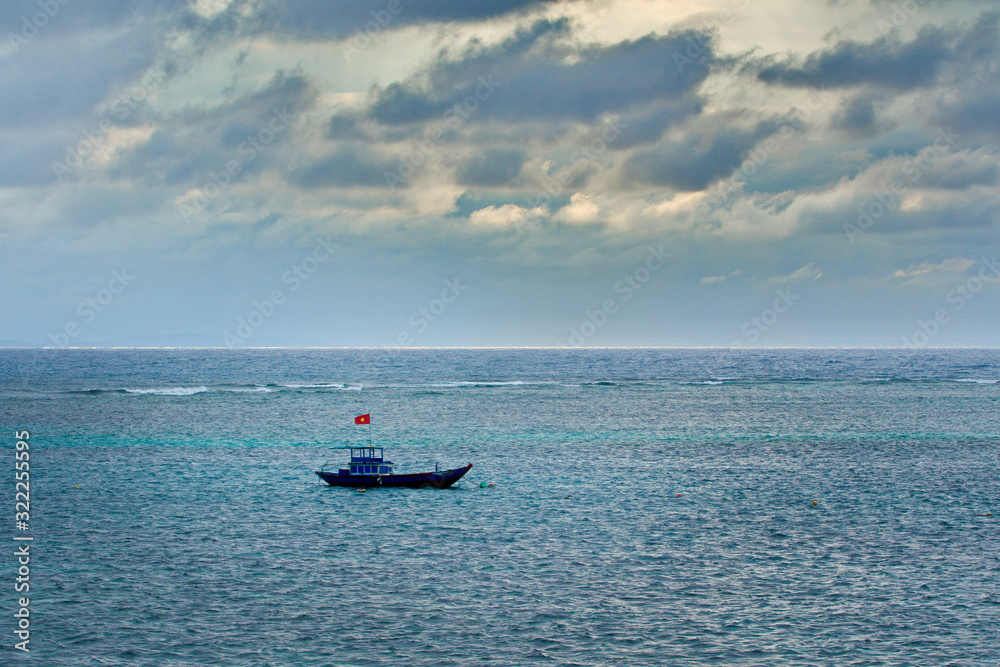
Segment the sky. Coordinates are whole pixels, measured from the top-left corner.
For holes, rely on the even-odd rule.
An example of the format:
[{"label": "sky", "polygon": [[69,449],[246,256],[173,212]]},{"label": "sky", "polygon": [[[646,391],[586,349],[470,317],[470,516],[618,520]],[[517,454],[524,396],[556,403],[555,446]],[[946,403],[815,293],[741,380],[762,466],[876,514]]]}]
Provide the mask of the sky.
[{"label": "sky", "polygon": [[994,1],[904,0],[527,0],[446,2],[442,0],[176,0],[7,0],[0,13],[0,346],[533,346],[906,347],[995,346],[1000,318],[1000,9]]}]

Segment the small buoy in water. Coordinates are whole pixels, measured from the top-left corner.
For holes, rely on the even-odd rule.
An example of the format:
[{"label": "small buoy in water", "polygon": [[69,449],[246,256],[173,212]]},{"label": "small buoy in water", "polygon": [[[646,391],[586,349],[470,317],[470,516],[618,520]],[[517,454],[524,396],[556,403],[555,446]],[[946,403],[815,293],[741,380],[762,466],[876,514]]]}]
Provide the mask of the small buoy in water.
[{"label": "small buoy in water", "polygon": [[676,497],[682,497],[682,494],[677,492]]},{"label": "small buoy in water", "polygon": [[565,499],[571,499],[571,496],[568,495],[563,498]]},{"label": "small buoy in water", "polygon": [[495,486],[496,485],[492,482],[491,482],[487,485],[491,488],[494,488]]},{"label": "small buoy in water", "polygon": [[812,505],[815,506],[819,505],[818,504],[818,502],[816,501],[812,501]]},{"label": "small buoy in water", "polygon": [[358,492],[361,493],[365,493],[366,490],[362,488],[363,489],[358,489]]},{"label": "small buoy in water", "polygon": [[75,489],[79,489],[80,488],[78,484],[77,486],[76,484]]},{"label": "small buoy in water", "polygon": [[487,486],[487,482],[484,481],[480,483],[480,488],[486,488]]}]

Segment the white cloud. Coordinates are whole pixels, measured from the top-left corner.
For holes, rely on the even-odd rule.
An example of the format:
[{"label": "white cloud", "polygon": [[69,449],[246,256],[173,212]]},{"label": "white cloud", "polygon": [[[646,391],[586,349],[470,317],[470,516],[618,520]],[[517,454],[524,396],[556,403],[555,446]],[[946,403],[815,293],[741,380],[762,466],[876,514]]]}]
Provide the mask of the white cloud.
[{"label": "white cloud", "polygon": [[956,256],[938,263],[928,262],[910,265],[905,269],[896,270],[894,277],[905,279],[905,284],[924,281],[944,276],[950,279],[952,274],[965,272],[974,265],[975,261],[964,257]]},{"label": "white cloud", "polygon": [[707,276],[700,279],[700,284],[707,285],[724,284],[728,282],[729,278],[736,277],[742,274],[742,270],[736,270],[728,274],[723,274],[711,276]]},{"label": "white cloud", "polygon": [[554,218],[555,220],[565,222],[572,224],[582,224],[593,223],[599,221],[601,212],[600,208],[593,200],[592,195],[577,192],[572,195],[568,204],[558,211]]},{"label": "white cloud", "polygon": [[767,282],[777,284],[781,284],[815,280],[820,278],[824,274],[814,263],[810,263],[788,274],[776,276],[769,278]]},{"label": "white cloud", "polygon": [[529,215],[537,215],[541,213],[541,209],[537,208],[530,210],[524,207],[512,204],[506,204],[498,207],[493,205],[472,212],[469,216],[470,223],[478,226],[499,228],[514,227],[520,226],[528,219]]},{"label": "white cloud", "polygon": [[232,4],[232,0],[196,0],[193,4],[193,9],[195,13],[204,18],[210,18],[219,14],[226,10]]}]

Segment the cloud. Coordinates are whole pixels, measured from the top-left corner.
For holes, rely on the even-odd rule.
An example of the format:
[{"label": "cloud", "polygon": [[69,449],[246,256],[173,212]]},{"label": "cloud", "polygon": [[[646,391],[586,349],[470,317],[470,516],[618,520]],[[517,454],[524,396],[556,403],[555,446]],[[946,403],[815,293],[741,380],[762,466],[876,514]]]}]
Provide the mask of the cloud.
[{"label": "cloud", "polygon": [[696,94],[689,94],[677,99],[661,100],[621,112],[618,124],[622,128],[621,133],[614,141],[614,148],[618,150],[630,148],[659,141],[666,130],[690,117],[699,115],[703,111],[704,101]]},{"label": "cloud", "polygon": [[[147,183],[160,182],[172,185],[202,186],[209,178],[209,172],[224,170],[229,162],[234,160],[240,163],[240,178],[262,172],[270,165],[279,163],[278,155],[281,147],[295,141],[292,125],[308,111],[316,98],[316,90],[303,73],[278,71],[261,88],[216,106],[202,106],[184,109],[173,114],[162,113],[150,117],[152,131],[148,140],[120,152],[109,167],[109,175],[117,179],[140,178]],[[251,142],[258,137],[264,141]]]},{"label": "cloud", "polygon": [[771,277],[766,282],[774,284],[784,284],[805,281],[810,281],[818,279],[824,274],[814,263],[810,263],[788,274]]},{"label": "cloud", "polygon": [[368,133],[363,130],[360,123],[360,119],[355,115],[348,113],[345,113],[332,116],[328,123],[327,132],[327,138],[335,140],[346,139],[365,139],[369,138]]},{"label": "cloud", "polygon": [[583,224],[596,222],[600,219],[601,209],[593,200],[592,196],[582,193],[574,193],[571,197],[569,203],[560,209],[554,217],[555,220],[565,222],[572,224]]},{"label": "cloud", "polygon": [[921,176],[920,184],[930,187],[963,192],[974,186],[996,186],[1000,180],[1000,166],[996,149],[982,148],[974,151],[966,149],[939,158]]},{"label": "cloud", "polygon": [[928,262],[910,265],[905,269],[898,270],[894,273],[894,277],[905,279],[904,285],[925,281],[932,278],[948,277],[952,274],[965,272],[975,264],[975,260],[956,256],[938,263]]},{"label": "cloud", "polygon": [[706,120],[702,127],[694,128],[680,138],[667,141],[650,150],[635,153],[626,160],[623,167],[623,175],[629,181],[669,187],[683,191],[695,191],[704,189],[714,182],[729,175],[742,164],[757,143],[775,133],[779,127],[778,123],[771,121],[762,121],[751,127],[733,127],[733,117],[720,116]]},{"label": "cloud", "polygon": [[538,209],[530,210],[521,206],[510,204],[499,206],[492,205],[473,211],[469,216],[469,221],[472,225],[485,227],[502,228],[513,226],[520,226],[531,216],[543,214],[543,210]]},{"label": "cloud", "polygon": [[460,185],[473,186],[502,186],[510,184],[519,174],[526,159],[526,154],[523,150],[515,149],[508,149],[488,148],[481,153],[465,159],[459,166],[456,172],[456,180]]},{"label": "cloud", "polygon": [[[296,294],[301,312],[329,313],[328,294],[364,294],[372,318],[386,316],[390,330],[426,298],[420,287],[440,285],[439,272],[476,278],[467,307],[488,314],[505,302],[519,341],[546,345],[543,330],[564,331],[560,307],[576,319],[634,263],[628,249],[666,244],[677,260],[634,313],[666,313],[642,338],[616,338],[609,326],[605,343],[662,344],[675,325],[693,332],[677,343],[701,343],[705,331],[733,330],[733,314],[753,293],[817,280],[815,327],[841,327],[843,344],[856,340],[855,321],[840,325],[843,304],[857,305],[858,285],[867,289],[870,322],[884,331],[886,306],[916,310],[921,290],[897,289],[906,281],[965,280],[960,270],[996,232],[1000,207],[998,14],[973,3],[927,3],[896,34],[871,40],[876,24],[825,1],[800,16],[795,37],[773,30],[774,13],[744,11],[714,32],[684,27],[709,24],[682,3],[636,1],[455,3],[367,3],[254,0],[73,1],[17,53],[0,41],[0,228],[9,274],[20,276],[3,295],[7,309],[43,323],[67,317],[40,302],[127,257],[149,266],[148,280],[180,307],[167,318],[199,331],[228,303],[250,303],[271,286],[247,287],[247,279],[277,280],[299,252],[327,233],[351,250],[343,265],[324,267],[328,288]],[[57,179],[51,167],[105,120],[112,122],[82,165]],[[294,119],[248,161],[240,148],[285,109]],[[327,321],[325,344],[371,344],[370,331]],[[459,344],[482,344],[493,323],[475,322],[464,332],[444,317],[439,324]],[[374,20],[379,26],[362,58],[347,59],[343,50]],[[37,0],[18,0],[1,10],[9,25],[38,10]],[[983,332],[995,329],[996,313],[984,304],[966,312]],[[210,200],[184,225],[178,208],[200,198]],[[116,101],[137,87],[139,94],[125,115],[115,113]],[[268,324],[294,331],[298,325],[289,309]],[[133,334],[159,326],[136,316]],[[865,221],[863,234],[848,237],[845,226]],[[218,175],[235,159],[240,171],[231,177]],[[246,258],[237,272],[232,257]]]},{"label": "cloud", "polygon": [[703,285],[719,285],[726,284],[730,278],[733,278],[742,275],[742,271],[737,269],[728,274],[724,274],[702,277],[699,282]]},{"label": "cloud", "polygon": [[363,30],[373,33],[410,25],[479,21],[498,17],[508,14],[526,13],[550,5],[553,0],[472,0],[464,2],[453,2],[446,0],[424,0],[416,3],[405,0],[378,0],[374,2],[359,2],[355,0],[335,0],[319,3],[308,0],[269,0],[256,4],[256,11],[249,21],[254,31],[289,35],[312,40],[345,38]]},{"label": "cloud", "polygon": [[[351,187],[356,186],[379,187],[389,187],[385,173],[395,174],[397,170],[398,160],[378,156],[354,146],[343,146],[326,156],[301,169],[295,171],[287,178],[290,182],[301,188],[308,190],[329,187]],[[405,188],[405,183],[396,182],[396,186]]]},{"label": "cloud", "polygon": [[794,87],[841,88],[871,85],[899,92],[925,87],[935,83],[948,65],[966,66],[971,60],[996,56],[998,49],[996,31],[998,15],[995,11],[982,14],[965,32],[955,27],[923,26],[912,40],[904,42],[893,36],[885,36],[868,43],[844,40],[827,49],[813,52],[803,59],[792,58],[778,63],[773,56],[762,59],[751,65],[760,81],[768,84]]},{"label": "cloud", "polygon": [[889,123],[879,122],[877,106],[881,106],[881,94],[869,91],[858,95],[845,98],[831,120],[831,126],[836,129],[842,130],[855,137],[871,137],[889,128]]},{"label": "cloud", "polygon": [[[440,118],[446,114],[459,114],[466,122],[480,123],[492,120],[514,123],[534,120],[591,122],[604,114],[621,112],[646,103],[672,101],[679,106],[659,111],[659,128],[698,109],[689,98],[715,61],[709,35],[695,31],[674,32],[663,36],[652,35],[608,45],[581,45],[571,42],[568,21],[538,21],[493,47],[470,47],[456,59],[440,61],[406,80],[375,90],[367,114],[382,125],[417,123]],[[697,59],[679,66],[672,57],[689,51],[692,43],[703,45]]]},{"label": "cloud", "polygon": [[991,133],[995,141],[1000,136],[1000,62],[994,64],[992,69],[985,66],[979,68],[960,85],[954,88],[946,99],[939,102],[937,121],[941,124],[954,127],[956,131],[964,133]]}]

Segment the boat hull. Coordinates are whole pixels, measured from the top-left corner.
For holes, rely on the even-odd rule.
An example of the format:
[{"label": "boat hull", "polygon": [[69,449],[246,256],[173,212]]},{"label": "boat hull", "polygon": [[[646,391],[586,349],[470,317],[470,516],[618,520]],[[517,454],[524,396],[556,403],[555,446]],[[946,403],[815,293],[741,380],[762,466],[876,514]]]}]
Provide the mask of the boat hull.
[{"label": "boat hull", "polygon": [[320,478],[331,486],[366,488],[379,487],[432,488],[448,488],[468,472],[473,467],[471,463],[464,467],[450,470],[423,473],[380,475],[342,474],[338,471],[315,471]]}]

